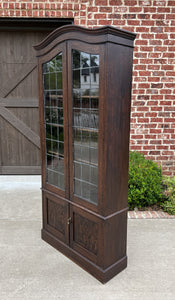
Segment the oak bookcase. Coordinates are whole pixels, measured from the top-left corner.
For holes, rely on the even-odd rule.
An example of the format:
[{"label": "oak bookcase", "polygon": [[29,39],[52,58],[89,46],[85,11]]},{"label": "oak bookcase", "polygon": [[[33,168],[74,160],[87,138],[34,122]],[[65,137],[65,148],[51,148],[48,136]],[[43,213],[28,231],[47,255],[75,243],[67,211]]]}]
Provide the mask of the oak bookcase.
[{"label": "oak bookcase", "polygon": [[121,271],[127,266],[126,244],[127,230],[128,188],[129,135],[130,125],[130,109],[132,74],[133,42],[135,38],[135,34],[108,26],[96,29],[88,29],[72,25],[68,25],[57,29],[38,45],[34,47],[37,53],[38,60],[40,125],[41,145],[42,177],[43,221],[42,238],[47,242],[63,253],[102,282],[104,283]]}]

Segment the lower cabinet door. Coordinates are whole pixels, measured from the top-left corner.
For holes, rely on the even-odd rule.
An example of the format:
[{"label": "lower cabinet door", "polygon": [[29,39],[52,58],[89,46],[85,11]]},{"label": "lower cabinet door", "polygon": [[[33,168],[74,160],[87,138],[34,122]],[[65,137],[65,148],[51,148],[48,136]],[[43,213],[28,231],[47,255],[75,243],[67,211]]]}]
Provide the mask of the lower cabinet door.
[{"label": "lower cabinet door", "polygon": [[69,244],[69,226],[67,222],[68,222],[69,212],[69,205],[67,202],[60,198],[54,195],[49,194],[51,193],[44,192],[44,194],[43,201],[44,199],[43,208],[43,224],[45,229],[56,237],[63,242],[67,244]]},{"label": "lower cabinet door", "polygon": [[71,247],[76,251],[93,262],[97,264],[98,264],[101,250],[100,244],[101,230],[101,224],[100,219],[92,214],[89,213],[80,208],[70,205],[70,214],[71,218],[70,231],[70,247]]}]

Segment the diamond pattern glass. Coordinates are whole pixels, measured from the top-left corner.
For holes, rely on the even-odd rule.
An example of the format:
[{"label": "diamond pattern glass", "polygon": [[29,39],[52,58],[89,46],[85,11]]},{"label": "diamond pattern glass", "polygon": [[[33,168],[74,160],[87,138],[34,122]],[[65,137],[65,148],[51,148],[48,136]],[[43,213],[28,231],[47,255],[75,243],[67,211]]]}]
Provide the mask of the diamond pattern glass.
[{"label": "diamond pattern glass", "polygon": [[73,153],[74,183],[74,194],[80,198],[97,205],[98,201],[98,192],[97,194],[98,186],[98,125],[99,113],[98,109],[99,101],[99,55],[90,54],[73,49],[72,54],[73,97]]},{"label": "diamond pattern glass", "polygon": [[60,53],[50,61],[43,64],[43,75],[44,97],[44,105],[45,121],[46,153],[46,179],[47,183],[51,184],[58,187],[63,190],[65,189],[64,180],[64,134],[63,121],[64,117],[63,110],[63,100],[62,77],[62,53]]}]

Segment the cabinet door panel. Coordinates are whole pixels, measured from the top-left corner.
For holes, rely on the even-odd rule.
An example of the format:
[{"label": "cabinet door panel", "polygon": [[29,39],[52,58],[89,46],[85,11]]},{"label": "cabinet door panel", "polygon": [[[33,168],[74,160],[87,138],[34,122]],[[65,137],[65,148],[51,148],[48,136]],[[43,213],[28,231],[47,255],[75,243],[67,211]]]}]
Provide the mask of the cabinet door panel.
[{"label": "cabinet door panel", "polygon": [[70,246],[76,251],[85,256],[89,259],[95,263],[97,263],[100,251],[99,243],[99,239],[101,232],[100,219],[95,216],[86,212],[83,210],[79,208],[75,207],[71,205],[70,208],[70,213],[72,221],[70,227]]},{"label": "cabinet door panel", "polygon": [[59,198],[48,193],[44,193],[44,225],[45,229],[64,242],[68,244],[69,242],[69,237],[68,226],[67,222],[69,213],[69,206],[67,202]]}]

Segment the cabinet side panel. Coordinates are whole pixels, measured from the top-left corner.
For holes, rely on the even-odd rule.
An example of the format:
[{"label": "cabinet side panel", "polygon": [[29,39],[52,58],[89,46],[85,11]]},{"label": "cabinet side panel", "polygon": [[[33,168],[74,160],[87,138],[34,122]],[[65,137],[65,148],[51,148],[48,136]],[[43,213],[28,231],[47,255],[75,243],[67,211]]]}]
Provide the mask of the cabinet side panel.
[{"label": "cabinet side panel", "polygon": [[105,144],[106,154],[106,173],[105,198],[106,213],[111,213],[126,208],[128,199],[128,172],[129,150],[130,117],[132,72],[132,61],[133,49],[122,45],[108,44],[107,53],[108,60],[107,69],[107,83],[106,106],[106,114],[105,118],[106,126]]},{"label": "cabinet side panel", "polygon": [[104,235],[105,242],[105,255],[104,268],[108,268],[110,266],[114,264],[122,259],[126,258],[126,245],[127,225],[127,213],[126,211],[124,212],[116,215],[105,221],[105,237]]}]

